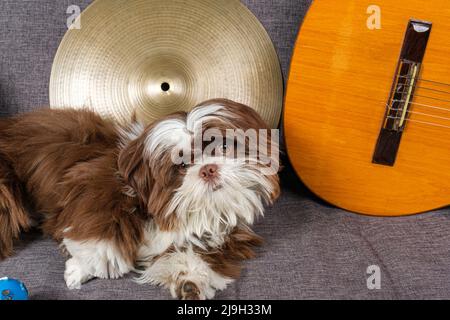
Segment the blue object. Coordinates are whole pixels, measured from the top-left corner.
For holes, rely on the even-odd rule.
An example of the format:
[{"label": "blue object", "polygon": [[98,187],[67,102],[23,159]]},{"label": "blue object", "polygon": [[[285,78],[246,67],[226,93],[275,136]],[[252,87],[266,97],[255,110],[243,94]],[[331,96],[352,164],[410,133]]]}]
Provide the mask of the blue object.
[{"label": "blue object", "polygon": [[21,282],[17,280],[6,278],[0,278],[0,300],[28,300],[28,291],[24,284]]}]

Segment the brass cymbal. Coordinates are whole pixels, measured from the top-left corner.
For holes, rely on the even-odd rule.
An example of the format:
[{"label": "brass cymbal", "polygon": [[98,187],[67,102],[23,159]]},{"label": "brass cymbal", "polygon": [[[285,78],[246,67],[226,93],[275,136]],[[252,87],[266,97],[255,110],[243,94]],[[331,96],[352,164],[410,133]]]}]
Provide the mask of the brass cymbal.
[{"label": "brass cymbal", "polygon": [[226,98],[254,107],[272,128],[277,127],[281,116],[283,89],[281,69],[275,49],[266,31],[254,15],[238,0],[97,0],[81,14],[81,29],[68,30],[55,56],[50,83],[50,103],[52,108],[89,108],[106,117],[111,117],[121,122],[129,121],[134,113],[141,121],[150,122],[175,111],[188,111],[200,102],[215,98]]}]

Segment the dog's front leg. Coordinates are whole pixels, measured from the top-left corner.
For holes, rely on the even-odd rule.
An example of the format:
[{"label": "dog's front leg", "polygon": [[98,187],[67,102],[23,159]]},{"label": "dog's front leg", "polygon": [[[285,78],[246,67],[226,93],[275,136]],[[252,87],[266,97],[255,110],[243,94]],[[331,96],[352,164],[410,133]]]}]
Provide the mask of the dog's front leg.
[{"label": "dog's front leg", "polygon": [[67,287],[72,290],[77,289],[77,290],[81,289],[81,285],[95,277],[88,270],[88,266],[78,259],[73,257],[66,261],[66,268],[64,273],[64,277]]},{"label": "dog's front leg", "polygon": [[201,255],[197,254],[192,248],[182,250],[166,252],[155,260],[143,270],[138,282],[143,283],[150,283],[163,286],[169,289],[173,297],[184,300],[202,300],[214,298],[216,291],[224,290],[233,280],[223,276],[213,271],[209,264],[202,259]]},{"label": "dog's front leg", "polygon": [[65,238],[63,242],[64,247],[71,257],[66,263],[66,268],[64,276],[68,289],[81,289],[81,285],[94,278],[109,279],[116,279],[121,277],[133,269],[133,265],[129,264],[120,253],[112,242],[106,241],[75,241]]}]

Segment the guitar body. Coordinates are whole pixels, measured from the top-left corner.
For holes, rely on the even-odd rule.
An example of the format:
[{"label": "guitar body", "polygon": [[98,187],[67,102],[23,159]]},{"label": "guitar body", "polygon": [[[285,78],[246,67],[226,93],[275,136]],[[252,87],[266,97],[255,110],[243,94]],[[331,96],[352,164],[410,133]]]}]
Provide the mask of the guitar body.
[{"label": "guitar body", "polygon": [[294,54],[286,97],[284,123],[289,158],[302,181],[317,195],[330,203],[353,212],[379,216],[394,216],[416,214],[450,205],[450,5],[448,0],[423,1],[419,0],[314,0],[302,26]]}]

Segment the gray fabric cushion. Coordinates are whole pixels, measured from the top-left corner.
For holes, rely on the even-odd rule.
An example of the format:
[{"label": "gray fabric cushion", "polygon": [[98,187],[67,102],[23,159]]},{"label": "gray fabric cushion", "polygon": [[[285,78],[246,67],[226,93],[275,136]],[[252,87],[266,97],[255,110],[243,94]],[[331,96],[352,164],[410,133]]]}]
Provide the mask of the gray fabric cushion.
[{"label": "gray fabric cushion", "polygon": [[[364,217],[348,213],[331,207],[317,199],[304,189],[293,173],[288,168],[283,175],[284,187],[282,197],[275,206],[267,211],[266,218],[257,224],[256,231],[266,238],[266,245],[259,250],[258,258],[246,264],[241,280],[219,295],[222,299],[294,299],[359,298],[363,299],[420,298],[450,298],[450,283],[448,275],[450,264],[449,246],[450,242],[450,209],[443,210],[418,216],[388,219]],[[91,0],[0,0],[0,116],[9,115],[48,105],[48,83],[54,54],[66,30],[66,10],[69,5],[76,4],[85,9]],[[17,255],[0,264],[0,274],[21,279],[28,285],[33,299],[165,299],[170,297],[166,291],[150,286],[137,285],[128,278],[115,281],[95,280],[85,285],[81,291],[67,291],[63,280],[64,260],[55,243],[36,234],[29,234],[17,245]],[[299,25],[311,0],[244,0],[266,27],[277,48],[285,76],[288,70],[290,57]],[[366,289],[366,270],[369,265],[378,265],[381,269],[382,289],[373,291]]]}]

